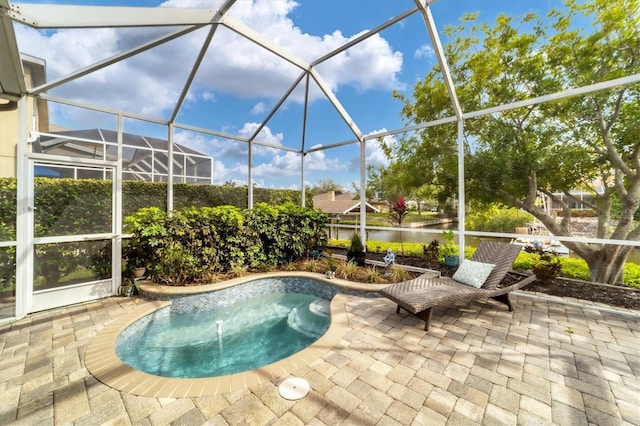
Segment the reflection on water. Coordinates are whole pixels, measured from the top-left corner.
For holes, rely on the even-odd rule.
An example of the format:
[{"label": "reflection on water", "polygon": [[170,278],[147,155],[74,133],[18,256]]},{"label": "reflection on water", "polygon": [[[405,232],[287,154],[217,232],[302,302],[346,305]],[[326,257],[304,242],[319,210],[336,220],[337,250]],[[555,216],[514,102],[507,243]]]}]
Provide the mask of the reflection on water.
[{"label": "reflection on water", "polygon": [[[421,228],[421,229],[401,231],[390,231],[368,230],[366,239],[372,241],[395,242],[404,242],[421,243],[427,245],[435,239],[442,242],[442,229],[432,229]],[[331,238],[337,239],[350,240],[353,230],[344,228],[338,229],[334,228]],[[477,244],[471,243],[468,236],[467,239],[467,245],[476,246]]]}]

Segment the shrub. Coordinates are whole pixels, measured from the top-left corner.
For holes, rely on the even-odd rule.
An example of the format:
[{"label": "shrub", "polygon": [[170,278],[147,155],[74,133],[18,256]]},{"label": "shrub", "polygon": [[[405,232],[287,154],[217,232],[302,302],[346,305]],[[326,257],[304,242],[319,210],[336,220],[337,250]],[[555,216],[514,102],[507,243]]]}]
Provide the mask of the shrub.
[{"label": "shrub", "polygon": [[318,240],[327,239],[323,235],[326,216],[307,208],[292,205],[276,206],[259,205],[256,210],[242,210],[233,206],[225,206],[181,209],[169,215],[154,207],[140,210],[126,219],[131,237],[131,252],[143,257],[151,278],[156,281],[175,285],[206,280],[213,272],[242,271],[250,268],[267,271],[276,266],[280,266],[303,257]]},{"label": "shrub", "polygon": [[583,259],[563,257],[559,259],[562,265],[561,276],[568,278],[590,281],[590,275],[588,265]]},{"label": "shrub", "polygon": [[369,266],[365,268],[365,273],[364,271],[366,281],[370,283],[379,283],[383,281],[381,274],[378,268],[371,266]]},{"label": "shrub", "polygon": [[533,222],[534,218],[531,214],[515,208],[503,208],[496,206],[492,206],[484,210],[468,214],[465,221],[465,226],[468,230],[488,232],[514,232],[516,227],[522,227],[528,222]]},{"label": "shrub", "polygon": [[354,232],[351,237],[349,248],[350,253],[360,253],[365,251],[364,248],[362,241],[359,235],[355,232]]},{"label": "shrub", "polygon": [[430,261],[435,262],[437,262],[439,258],[439,244],[440,246],[439,240],[435,239],[428,245],[423,245],[423,253],[424,257]]},{"label": "shrub", "polygon": [[459,247],[455,244],[453,231],[449,230],[445,230],[447,231],[443,231],[443,236],[444,242],[438,246],[438,252],[440,260],[444,260],[448,257],[455,256],[459,256]]},{"label": "shrub", "polygon": [[631,287],[640,288],[640,265],[637,264],[627,263],[624,269],[623,280],[624,284]]},{"label": "shrub", "polygon": [[336,274],[340,277],[347,280],[355,280],[358,274],[359,270],[358,265],[354,262],[340,262],[336,270]]},{"label": "shrub", "polygon": [[[319,272],[320,270],[320,264],[318,260],[316,259],[308,259],[303,262],[302,267],[304,271],[311,272]],[[291,263],[290,264],[294,266],[294,270],[295,268],[295,264]]]},{"label": "shrub", "polygon": [[393,264],[395,265],[392,265],[390,273],[390,277],[393,282],[398,282],[405,281],[407,278],[407,273],[404,268],[398,265]]}]

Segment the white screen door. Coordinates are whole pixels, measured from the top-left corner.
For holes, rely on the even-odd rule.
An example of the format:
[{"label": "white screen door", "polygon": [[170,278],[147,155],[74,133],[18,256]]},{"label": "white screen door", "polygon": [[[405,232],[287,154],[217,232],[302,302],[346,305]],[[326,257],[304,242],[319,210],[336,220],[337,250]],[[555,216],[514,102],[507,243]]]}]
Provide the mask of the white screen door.
[{"label": "white screen door", "polygon": [[30,259],[33,280],[31,312],[97,299],[114,294],[115,285],[112,275],[112,244],[115,236],[114,205],[114,187],[115,166],[105,162],[82,159],[68,162],[38,158],[29,160],[32,179],[29,208],[32,247]]}]

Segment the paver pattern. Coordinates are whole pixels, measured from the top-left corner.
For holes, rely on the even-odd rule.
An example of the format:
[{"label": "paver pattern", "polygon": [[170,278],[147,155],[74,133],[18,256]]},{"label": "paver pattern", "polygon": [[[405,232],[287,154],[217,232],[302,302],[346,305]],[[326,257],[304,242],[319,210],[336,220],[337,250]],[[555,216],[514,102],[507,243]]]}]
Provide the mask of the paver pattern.
[{"label": "paver pattern", "polygon": [[513,296],[516,312],[510,312],[491,301],[479,301],[457,307],[435,309],[429,333],[425,333],[417,318],[395,314],[395,305],[385,299],[347,298],[348,330],[338,345],[326,349],[326,355],[293,374],[309,380],[312,390],[306,398],[290,402],[278,396],[279,381],[266,383],[241,391],[200,398],[179,399],[139,397],[112,389],[93,378],[84,367],[84,351],[94,335],[119,316],[149,302],[140,299],[115,297],[34,314],[0,328],[0,425],[130,425],[446,425],[640,425],[640,311],[592,309],[580,301],[541,297],[524,292]]}]

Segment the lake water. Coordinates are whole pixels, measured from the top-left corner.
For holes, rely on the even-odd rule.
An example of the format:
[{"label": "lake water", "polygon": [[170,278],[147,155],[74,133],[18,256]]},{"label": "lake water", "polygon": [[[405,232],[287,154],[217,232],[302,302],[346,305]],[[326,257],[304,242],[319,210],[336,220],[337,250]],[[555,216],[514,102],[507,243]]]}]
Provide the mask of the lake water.
[{"label": "lake water", "polygon": [[[388,230],[383,231],[377,230],[367,230],[367,240],[372,241],[395,242],[399,243],[400,241],[404,242],[419,243],[427,245],[435,239],[439,241],[443,241],[442,234],[443,229],[429,228],[421,228],[403,231],[405,232]],[[332,231],[334,235],[330,238],[349,240],[353,233],[353,229],[343,228],[336,228],[334,227]],[[640,264],[640,248],[635,248],[628,257],[627,262]],[[479,246],[480,238],[471,236],[467,236],[465,240],[466,246],[475,247]],[[577,256],[570,254],[570,257],[577,257]]]}]

